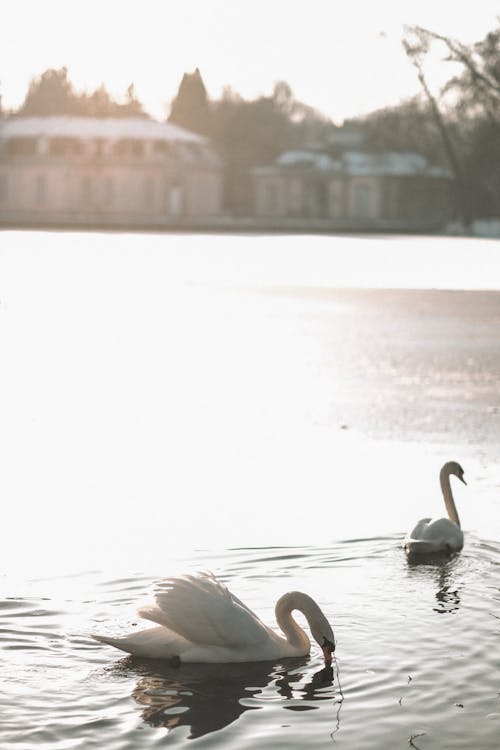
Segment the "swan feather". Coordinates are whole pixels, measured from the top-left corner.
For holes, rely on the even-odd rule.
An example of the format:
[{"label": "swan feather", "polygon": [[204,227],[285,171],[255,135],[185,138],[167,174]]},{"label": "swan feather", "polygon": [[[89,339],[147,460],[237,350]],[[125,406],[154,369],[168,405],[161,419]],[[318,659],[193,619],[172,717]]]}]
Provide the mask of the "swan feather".
[{"label": "swan feather", "polygon": [[151,620],[180,635],[193,644],[201,644],[234,648],[246,644],[256,644],[267,638],[270,630],[261,622],[257,616],[210,573],[202,573],[195,576],[184,576],[177,578],[167,578],[157,582],[154,592],[156,605],[143,607],[137,612],[141,617]]}]

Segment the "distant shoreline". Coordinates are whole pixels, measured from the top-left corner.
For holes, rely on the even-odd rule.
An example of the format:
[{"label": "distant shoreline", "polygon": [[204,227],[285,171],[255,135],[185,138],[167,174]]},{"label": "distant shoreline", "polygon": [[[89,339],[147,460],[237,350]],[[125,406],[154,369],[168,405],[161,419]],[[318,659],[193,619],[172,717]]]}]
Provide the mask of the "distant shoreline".
[{"label": "distant shoreline", "polygon": [[145,222],[142,217],[125,222],[121,221],[105,220],[94,215],[85,220],[67,217],[56,218],[49,220],[36,216],[26,217],[14,217],[10,220],[3,219],[0,223],[0,230],[29,230],[96,231],[169,233],[190,232],[194,233],[281,234],[385,234],[448,234],[443,227],[430,224],[409,224],[405,222],[385,221],[370,221],[362,222],[321,220],[287,219],[271,221],[244,217],[240,218],[226,217],[200,219],[195,221],[191,218],[185,221],[179,219],[162,222]]}]

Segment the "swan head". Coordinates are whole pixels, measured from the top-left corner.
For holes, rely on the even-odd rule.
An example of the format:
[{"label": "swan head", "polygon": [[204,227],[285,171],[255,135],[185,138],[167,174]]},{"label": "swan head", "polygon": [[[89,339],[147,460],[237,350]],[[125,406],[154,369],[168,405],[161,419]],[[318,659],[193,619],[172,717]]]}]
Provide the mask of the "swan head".
[{"label": "swan head", "polygon": [[325,638],[324,639],[322,649],[324,656],[325,666],[330,666],[332,662],[333,654],[335,650],[335,641],[333,640],[331,641]]},{"label": "swan head", "polygon": [[442,469],[442,472],[449,475],[454,474],[462,483],[467,484],[464,478],[464,471],[460,464],[454,461],[450,461],[445,464]]},{"label": "swan head", "polygon": [[321,611],[322,618],[318,618],[318,623],[311,623],[311,634],[322,649],[326,666],[330,666],[332,662],[332,658],[336,645],[333,630]]}]

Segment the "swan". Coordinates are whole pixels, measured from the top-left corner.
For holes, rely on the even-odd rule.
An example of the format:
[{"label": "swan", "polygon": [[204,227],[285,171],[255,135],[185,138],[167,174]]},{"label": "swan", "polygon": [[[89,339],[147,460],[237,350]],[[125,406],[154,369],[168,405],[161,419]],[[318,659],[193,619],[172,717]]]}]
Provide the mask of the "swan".
[{"label": "swan", "polygon": [[460,527],[460,522],[450,485],[450,475],[454,475],[466,485],[461,465],[454,461],[450,461],[443,465],[440,472],[440,484],[449,518],[442,518],[435,520],[428,518],[421,519],[404,541],[404,547],[408,556],[413,556],[421,554],[446,553],[456,552],[462,549],[464,540],[463,533]]},{"label": "swan", "polygon": [[158,582],[155,589],[155,604],[138,609],[139,615],[160,625],[120,637],[92,635],[97,641],[113,646],[138,657],[168,659],[174,666],[183,663],[211,663],[252,662],[307,655],[310,651],[310,641],[305,632],[292,617],[292,610],[298,610],[304,614],[314,638],[322,649],[326,666],[330,666],[335,648],[334,634],[331,627],[317,603],[307,594],[296,591],[289,592],[280,597],[275,606],[276,621],[286,637],[280,636],[267,626],[219,580],[211,573],[198,573],[194,575],[167,578]]}]

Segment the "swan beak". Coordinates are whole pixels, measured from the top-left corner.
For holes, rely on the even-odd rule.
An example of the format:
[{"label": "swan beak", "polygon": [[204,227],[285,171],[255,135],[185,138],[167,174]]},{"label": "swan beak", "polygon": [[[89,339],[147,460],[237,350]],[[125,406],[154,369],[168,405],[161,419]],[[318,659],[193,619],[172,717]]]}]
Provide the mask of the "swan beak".
[{"label": "swan beak", "polygon": [[331,666],[332,660],[332,655],[335,650],[335,644],[329,641],[325,637],[322,649],[324,656],[325,666]]},{"label": "swan beak", "polygon": [[460,482],[461,480],[463,484],[464,482],[464,485],[467,485],[467,483],[463,477],[464,476],[459,476]]}]

